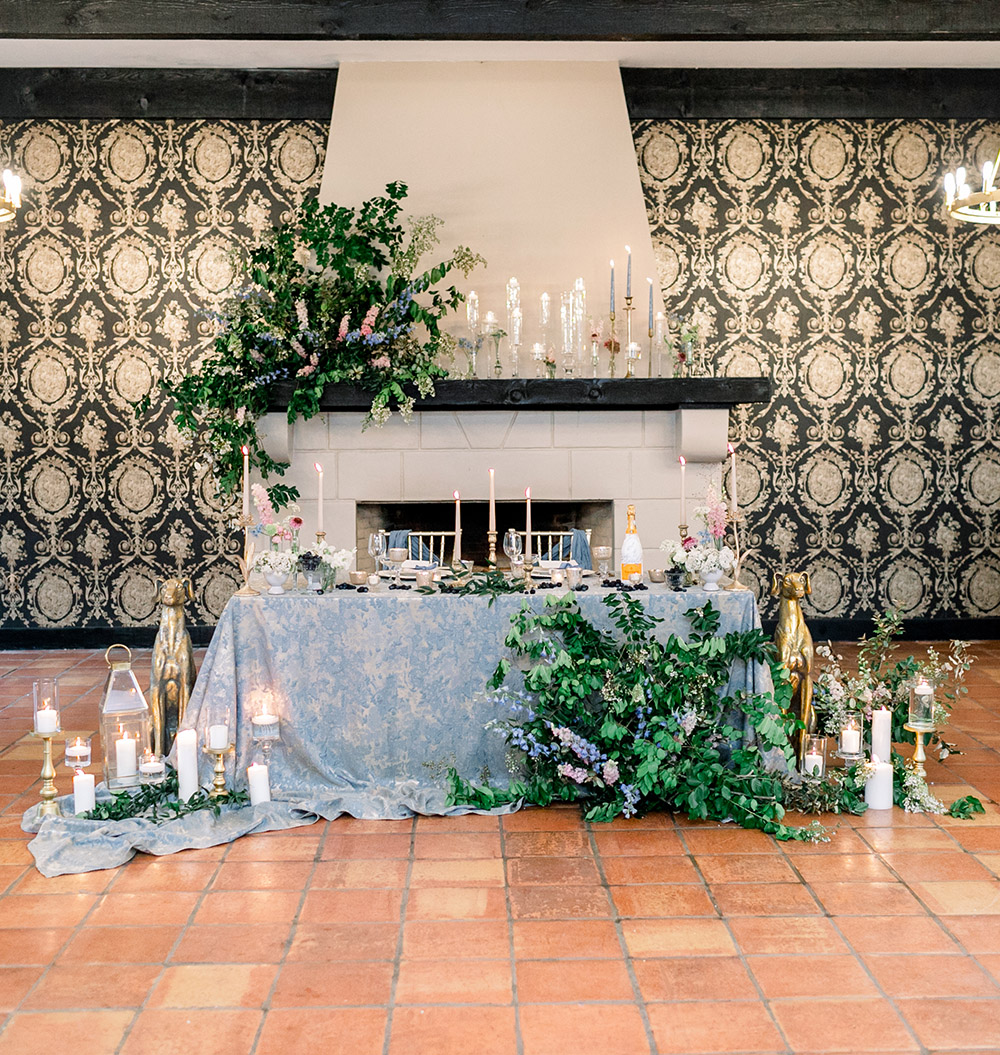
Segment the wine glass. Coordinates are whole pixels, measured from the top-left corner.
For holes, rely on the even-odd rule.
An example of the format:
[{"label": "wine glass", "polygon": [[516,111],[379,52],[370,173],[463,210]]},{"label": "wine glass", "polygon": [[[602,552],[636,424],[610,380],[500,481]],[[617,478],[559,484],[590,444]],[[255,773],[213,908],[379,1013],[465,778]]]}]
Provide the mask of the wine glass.
[{"label": "wine glass", "polygon": [[503,549],[505,554],[509,560],[512,572],[516,572],[516,567],[521,563],[522,545],[522,541],[520,533],[515,529],[508,529],[503,540]]},{"label": "wine glass", "polygon": [[368,552],[374,561],[376,575],[380,570],[382,558],[385,552],[387,540],[385,534],[381,532],[375,532],[370,535],[368,545]]},{"label": "wine glass", "polygon": [[609,572],[609,562],[612,555],[612,548],[608,546],[598,546],[593,548],[593,555],[598,561],[598,572],[602,580],[607,579]]},{"label": "wine glass", "polygon": [[394,588],[398,590],[400,587],[400,577],[402,566],[408,558],[408,549],[405,547],[394,547],[387,550],[387,555],[389,562],[395,566]]}]

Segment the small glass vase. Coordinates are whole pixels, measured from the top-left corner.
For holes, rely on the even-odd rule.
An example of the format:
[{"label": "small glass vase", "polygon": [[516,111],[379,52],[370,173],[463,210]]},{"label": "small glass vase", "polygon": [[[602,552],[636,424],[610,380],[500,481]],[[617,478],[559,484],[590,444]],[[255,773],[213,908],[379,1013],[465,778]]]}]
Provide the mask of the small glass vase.
[{"label": "small glass vase", "polygon": [[664,571],[666,588],[674,592],[679,592],[685,588],[685,582],[687,575],[686,569],[674,568],[669,568]]}]

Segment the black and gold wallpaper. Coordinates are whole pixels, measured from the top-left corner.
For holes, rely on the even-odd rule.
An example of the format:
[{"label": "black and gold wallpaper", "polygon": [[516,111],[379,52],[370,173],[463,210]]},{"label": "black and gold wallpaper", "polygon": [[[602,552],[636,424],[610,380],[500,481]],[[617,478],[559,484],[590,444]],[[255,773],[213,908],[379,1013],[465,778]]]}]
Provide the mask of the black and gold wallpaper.
[{"label": "black and gold wallpaper", "polygon": [[263,234],[320,183],[328,125],[315,121],[32,121],[0,123],[0,160],[16,169],[24,180],[25,205],[15,221],[0,228],[0,627],[138,626],[152,621],[156,577],[183,571],[194,579],[197,597],[188,614],[191,623],[213,623],[236,585],[235,538],[213,496],[212,480],[170,420],[164,400],[154,395],[153,412],[137,421],[131,405],[164,378],[176,378],[212,343],[212,311],[227,294],[234,279],[233,252]]},{"label": "black and gold wallpaper", "polygon": [[776,395],[771,405],[738,407],[729,428],[739,452],[738,488],[753,551],[746,580],[767,584],[773,570],[791,566],[812,571],[811,611],[819,616],[863,619],[896,604],[911,618],[986,617],[1000,615],[1000,453],[997,416],[1000,405],[1000,228],[947,222],[942,215],[942,173],[962,162],[975,172],[996,155],[1000,131],[998,123],[855,120],[640,121],[633,128],[666,307],[698,321],[717,374],[772,376]]}]

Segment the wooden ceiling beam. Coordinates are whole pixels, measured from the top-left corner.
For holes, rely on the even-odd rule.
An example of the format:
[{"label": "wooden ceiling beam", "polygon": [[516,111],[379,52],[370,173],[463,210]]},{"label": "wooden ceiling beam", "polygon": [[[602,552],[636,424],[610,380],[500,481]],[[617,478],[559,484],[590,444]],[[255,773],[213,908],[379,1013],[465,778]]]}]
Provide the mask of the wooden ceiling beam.
[{"label": "wooden ceiling beam", "polygon": [[779,0],[335,0],[0,0],[0,37],[11,38],[387,40],[814,40],[993,40],[1000,36],[995,0]]}]

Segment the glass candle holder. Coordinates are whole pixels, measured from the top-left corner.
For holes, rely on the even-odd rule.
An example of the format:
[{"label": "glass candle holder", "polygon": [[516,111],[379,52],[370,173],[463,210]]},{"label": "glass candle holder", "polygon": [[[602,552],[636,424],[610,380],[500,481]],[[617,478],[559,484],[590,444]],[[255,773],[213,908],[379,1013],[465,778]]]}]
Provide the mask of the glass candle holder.
[{"label": "glass candle holder", "polygon": [[863,740],[862,715],[853,712],[846,715],[841,725],[838,736],[839,753],[844,759],[861,757]]},{"label": "glass candle holder", "polygon": [[92,757],[92,747],[91,738],[79,736],[65,741],[64,764],[68,767],[74,769],[83,769],[91,765]]},{"label": "glass candle holder", "polygon": [[910,680],[907,685],[909,691],[908,724],[912,727],[919,729],[934,729],[934,722],[935,684],[931,679],[925,676],[919,676]]},{"label": "glass candle holder", "polygon": [[34,707],[33,716],[34,722],[33,726],[35,733],[44,736],[49,736],[61,731],[57,678],[43,678],[33,682],[33,699]]},{"label": "glass candle holder", "polygon": [[161,784],[166,778],[166,766],[164,758],[151,750],[147,750],[141,757],[139,763],[139,783],[144,786]]},{"label": "glass candle holder", "polygon": [[208,726],[205,737],[205,747],[210,751],[227,751],[232,744],[231,723],[231,714],[229,708],[218,708],[211,711]]},{"label": "glass candle holder", "polygon": [[825,737],[815,736],[807,736],[801,769],[804,775],[814,778],[821,778],[825,777],[827,741]]}]

